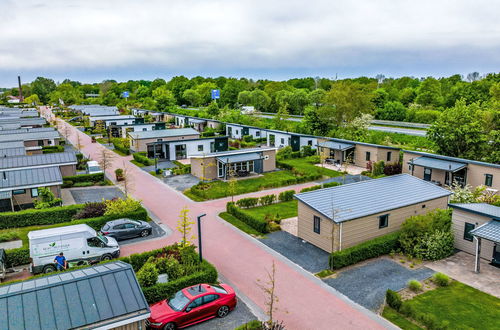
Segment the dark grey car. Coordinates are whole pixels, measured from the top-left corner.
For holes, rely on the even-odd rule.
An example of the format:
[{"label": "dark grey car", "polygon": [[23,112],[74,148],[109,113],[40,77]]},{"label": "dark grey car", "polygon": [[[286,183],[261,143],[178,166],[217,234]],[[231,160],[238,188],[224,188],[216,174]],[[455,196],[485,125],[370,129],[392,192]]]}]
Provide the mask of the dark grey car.
[{"label": "dark grey car", "polygon": [[137,237],[146,237],[152,233],[152,226],[148,223],[144,221],[128,219],[119,219],[107,222],[101,229],[102,235],[114,237],[115,239],[119,240]]}]

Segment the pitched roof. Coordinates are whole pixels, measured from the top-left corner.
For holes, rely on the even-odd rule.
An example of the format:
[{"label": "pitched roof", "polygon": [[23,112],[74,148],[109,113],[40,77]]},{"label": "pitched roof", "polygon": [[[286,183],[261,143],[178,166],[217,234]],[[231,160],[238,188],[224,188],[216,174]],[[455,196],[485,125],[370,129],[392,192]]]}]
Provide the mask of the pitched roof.
[{"label": "pitched roof", "polygon": [[[450,195],[450,191],[410,175],[406,174],[400,174],[392,176],[353,183],[304,193],[296,194],[295,198],[337,223],[391,210]],[[332,212],[335,212],[334,219],[332,217]]]},{"label": "pitched roof", "polygon": [[210,153],[208,153],[201,155],[194,155],[193,158],[201,158],[212,157],[216,156],[217,157],[221,157],[235,155],[252,153],[265,151],[276,150],[277,150],[277,148],[271,147],[261,147],[259,148],[247,148],[235,150],[222,151]]},{"label": "pitched roof", "polygon": [[0,191],[19,189],[23,189],[34,186],[49,186],[62,184],[62,176],[59,167],[46,167],[44,168],[39,168],[5,171],[0,171]]},{"label": "pitched roof", "polygon": [[449,206],[453,208],[467,211],[481,215],[497,219],[500,219],[500,207],[485,203],[450,203]]},{"label": "pitched roof", "polygon": [[0,135],[0,142],[13,141],[29,141],[34,140],[53,139],[60,138],[59,134],[57,131],[53,130],[53,131],[31,132],[27,132],[14,134]]},{"label": "pitched roof", "polygon": [[0,142],[0,150],[2,149],[19,148],[23,148],[24,150],[24,143],[21,141],[11,141],[9,142]]},{"label": "pitched roof", "polygon": [[88,118],[92,121],[103,120],[103,121],[114,120],[124,120],[135,119],[136,117],[132,115],[122,115],[116,114],[118,115],[113,115],[95,116],[91,116]]},{"label": "pitched roof", "polygon": [[182,136],[191,135],[199,135],[200,133],[192,128],[179,128],[177,129],[168,129],[158,130],[146,131],[130,132],[129,134],[132,138],[137,139],[159,138],[168,137]]},{"label": "pitched roof", "polygon": [[10,329],[70,329],[83,327],[87,328],[111,326],[116,321],[139,316],[146,318],[150,315],[150,309],[141,290],[131,266],[121,261],[117,261],[96,266],[32,279],[0,287],[0,323]]},{"label": "pitched roof", "polygon": [[76,156],[74,152],[62,152],[60,153],[37,154],[35,155],[27,155],[11,157],[6,157],[0,158],[0,170],[10,169],[31,167],[42,166],[60,166],[66,164],[77,164],[77,160]]},{"label": "pitched roof", "polygon": [[470,234],[474,235],[474,236],[488,240],[496,243],[500,243],[500,220],[492,220],[470,231]]},{"label": "pitched roof", "polygon": [[20,124],[21,126],[38,125],[42,125],[47,123],[45,119],[41,118],[37,117],[39,118],[0,118],[0,126],[15,124]]}]

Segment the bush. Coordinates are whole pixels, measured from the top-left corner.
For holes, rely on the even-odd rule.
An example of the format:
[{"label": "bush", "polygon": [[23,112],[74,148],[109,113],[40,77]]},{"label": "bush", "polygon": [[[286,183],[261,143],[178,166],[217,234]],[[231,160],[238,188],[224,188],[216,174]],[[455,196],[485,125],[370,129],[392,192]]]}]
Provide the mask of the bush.
[{"label": "bush", "polygon": [[43,146],[42,149],[42,153],[44,154],[53,153],[57,153],[64,152],[64,146],[60,145],[55,145],[57,146]]},{"label": "bush", "polygon": [[276,195],[272,194],[269,195],[261,196],[259,200],[261,205],[264,206],[273,204],[276,199]]},{"label": "bush", "polygon": [[329,258],[329,264],[332,269],[337,269],[360,262],[364,260],[380,256],[385,254],[389,254],[392,250],[396,250],[399,246],[398,242],[399,240],[399,232],[395,232],[390,234],[378,237],[372,240],[367,241],[355,246],[339,251],[332,253]]},{"label": "bush", "polygon": [[104,173],[96,173],[94,174],[82,174],[73,176],[69,176],[63,177],[63,187],[70,187],[77,183],[86,182],[91,182],[96,183],[104,180]]},{"label": "bush", "polygon": [[439,260],[448,257],[453,254],[454,250],[454,237],[450,230],[447,232],[438,230],[433,233],[425,236],[422,240],[420,246],[416,247],[416,251],[419,251],[420,257],[427,260]]},{"label": "bush", "polygon": [[418,292],[422,290],[422,285],[419,281],[415,280],[410,280],[408,283],[408,288],[414,292]]},{"label": "bush", "polygon": [[14,267],[21,265],[25,265],[30,263],[31,261],[29,248],[21,247],[22,248],[10,249],[5,251],[6,255],[6,266],[7,268]]},{"label": "bush", "polygon": [[242,140],[245,142],[252,142],[253,140],[253,139],[252,135],[246,135],[242,137]]},{"label": "bush", "polygon": [[143,265],[136,275],[138,281],[142,288],[154,286],[157,282],[159,274],[155,264],[152,262],[147,262],[147,263]]},{"label": "bush", "polygon": [[111,140],[114,147],[114,149],[126,155],[130,155],[130,150],[128,145],[126,145],[127,141],[128,140],[118,139],[120,138],[115,138]]},{"label": "bush", "polygon": [[279,149],[276,155],[276,158],[279,160],[292,158],[292,151],[293,153],[291,146],[286,146],[286,147]]},{"label": "bush", "polygon": [[451,281],[449,277],[446,275],[442,273],[438,272],[433,275],[432,280],[435,284],[441,287],[449,285]]},{"label": "bush", "polygon": [[235,328],[234,330],[260,330],[265,329],[260,321],[256,320],[253,320],[249,322]]},{"label": "bush", "polygon": [[104,215],[106,209],[106,205],[102,202],[91,202],[84,204],[84,207],[74,215],[73,219],[82,219],[99,217]]},{"label": "bush", "polygon": [[133,159],[137,162],[142,164],[146,166],[153,165],[154,165],[154,160],[152,160],[145,156],[140,153],[133,153]]},{"label": "bush", "polygon": [[91,182],[79,182],[72,185],[74,187],[87,187],[95,185],[97,183]]},{"label": "bush", "polygon": [[12,212],[4,212],[0,213],[0,229],[14,228],[38,225],[47,225],[71,221],[76,214],[85,206],[81,204],[76,205],[62,206],[44,209],[30,209],[22,211]]},{"label": "bush", "polygon": [[269,224],[265,221],[263,221],[248,214],[241,211],[233,202],[229,202],[226,206],[226,211],[240,220],[256,230],[261,233],[269,233],[270,229],[269,228]]},{"label": "bush", "polygon": [[388,175],[386,176],[394,175],[402,173],[402,167],[400,163],[395,163],[393,164],[387,164],[385,165],[383,170],[383,174]]},{"label": "bush", "polygon": [[400,293],[395,292],[395,291],[388,289],[386,292],[386,301],[389,306],[398,311],[400,310],[402,304],[402,300],[399,294]]},{"label": "bush", "polygon": [[237,206],[241,208],[248,208],[257,206],[258,202],[259,202],[259,198],[242,198],[236,202]]},{"label": "bush", "polygon": [[125,199],[116,198],[118,199],[108,200],[104,201],[106,208],[105,215],[120,215],[120,214],[133,212],[142,208],[140,201],[134,199],[129,197]]},{"label": "bush", "polygon": [[20,235],[18,231],[7,231],[9,232],[0,233],[0,242],[7,242],[19,239],[20,237]]},{"label": "bush", "polygon": [[295,191],[293,190],[286,190],[288,191],[284,191],[279,194],[278,199],[280,202],[284,202],[293,200],[294,194],[295,196]]},{"label": "bush", "polygon": [[169,282],[178,278],[182,275],[182,271],[181,266],[178,260],[173,257],[163,257],[165,258],[161,258],[156,261],[156,266],[160,274],[167,274],[168,276]]},{"label": "bush", "polygon": [[312,191],[324,188],[320,185],[316,185],[314,186],[313,186],[301,189],[300,192],[300,193]]},{"label": "bush", "polygon": [[300,152],[300,156],[303,157],[307,157],[311,156],[316,155],[316,149],[313,149],[312,146],[306,145],[307,146],[302,146]]},{"label": "bush", "polygon": [[376,176],[384,174],[385,162],[381,160],[373,163],[372,164],[372,175]]}]

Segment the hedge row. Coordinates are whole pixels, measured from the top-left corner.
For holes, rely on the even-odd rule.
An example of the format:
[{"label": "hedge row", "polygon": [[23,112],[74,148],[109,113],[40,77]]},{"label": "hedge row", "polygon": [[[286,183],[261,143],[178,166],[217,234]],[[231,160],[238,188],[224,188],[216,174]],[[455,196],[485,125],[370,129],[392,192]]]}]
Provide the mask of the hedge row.
[{"label": "hedge row", "polygon": [[154,164],[154,161],[145,156],[140,153],[133,153],[133,157],[135,161],[142,164],[146,166],[149,166]]},{"label": "hedge row", "polygon": [[262,233],[269,233],[270,229],[269,230],[269,225],[267,222],[254,217],[244,212],[235,205],[233,201],[226,204],[226,211],[237,218],[256,230]]},{"label": "hedge row", "polygon": [[311,187],[303,188],[301,191],[300,189],[300,193],[312,191],[321,189],[326,188],[342,185],[338,182],[329,182],[331,183],[327,183],[320,185],[316,185]]},{"label": "hedge row", "polygon": [[72,205],[43,209],[31,209],[14,212],[4,212],[0,213],[0,229],[23,227],[37,225],[46,225],[67,222],[72,220],[76,213],[77,213],[84,208],[84,204],[78,204]]},{"label": "hedge row", "polygon": [[64,152],[64,146],[58,145],[54,146],[46,146],[42,147],[42,153],[44,154],[53,153],[57,153]]},{"label": "hedge row", "polygon": [[372,240],[367,241],[360,244],[331,254],[329,258],[329,264],[332,269],[337,269],[354,264],[364,260],[380,256],[385,254],[389,254],[390,252],[398,249],[399,245],[399,232],[395,232],[390,234],[378,237]]},{"label": "hedge row", "polygon": [[92,182],[96,183],[104,180],[104,173],[96,173],[94,174],[83,174],[63,177],[63,181],[70,181],[74,183],[85,182]]},{"label": "hedge row", "polygon": [[112,142],[113,145],[115,150],[117,150],[126,155],[130,155],[130,149],[122,144],[121,141],[117,140],[118,139],[113,139]]}]

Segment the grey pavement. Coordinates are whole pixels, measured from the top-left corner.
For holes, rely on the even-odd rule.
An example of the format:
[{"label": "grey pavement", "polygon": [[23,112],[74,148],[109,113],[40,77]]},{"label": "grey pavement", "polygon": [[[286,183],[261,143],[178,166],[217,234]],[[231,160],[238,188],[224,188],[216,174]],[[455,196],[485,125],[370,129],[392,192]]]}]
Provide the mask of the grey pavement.
[{"label": "grey pavement", "polygon": [[187,329],[200,330],[210,330],[214,329],[221,330],[232,330],[239,326],[249,322],[258,318],[252,312],[247,305],[240,299],[238,299],[238,302],[234,310],[229,313],[225,318],[214,318],[209,320],[187,328]]},{"label": "grey pavement", "polygon": [[354,175],[348,174],[344,176],[346,177],[339,176],[320,181],[320,183],[325,183],[338,182],[344,184],[352,183],[357,182],[368,180],[372,179],[371,178],[367,176],[361,175]]},{"label": "grey pavement", "polygon": [[266,235],[266,237],[258,240],[261,242],[303,268],[309,272],[316,273],[328,268],[328,253],[305,241],[285,231],[278,231]]},{"label": "grey pavement", "polygon": [[144,237],[139,237],[128,239],[118,241],[120,245],[125,245],[132,244],[148,240],[153,239],[159,238],[164,236],[167,234],[166,231],[153,221],[149,222],[152,227],[152,234],[148,236]]},{"label": "grey pavement", "polygon": [[[173,162],[166,160],[162,161],[159,161],[157,165],[157,168],[162,169],[169,169],[178,167]],[[149,165],[151,166],[146,166],[140,168],[145,171],[150,172],[155,170],[155,165]]]},{"label": "grey pavement", "polygon": [[178,175],[165,178],[163,178],[163,182],[175,189],[182,192],[183,191],[190,188],[200,182],[200,179],[190,174],[186,174],[182,175]]},{"label": "grey pavement", "polygon": [[124,196],[123,192],[119,188],[115,187],[89,187],[87,188],[71,188],[70,191],[72,196],[75,201],[75,203],[80,204],[88,202],[102,202],[103,199],[108,200],[116,198],[123,198]]},{"label": "grey pavement", "polygon": [[434,274],[434,271],[426,267],[422,267],[418,269],[409,269],[392,260],[380,258],[361,265],[352,267],[338,273],[337,277],[325,279],[324,282],[337,290],[355,302],[373,311],[377,311],[384,301],[387,289],[398,291],[406,287],[409,280],[414,279],[421,281],[430,277]]}]

